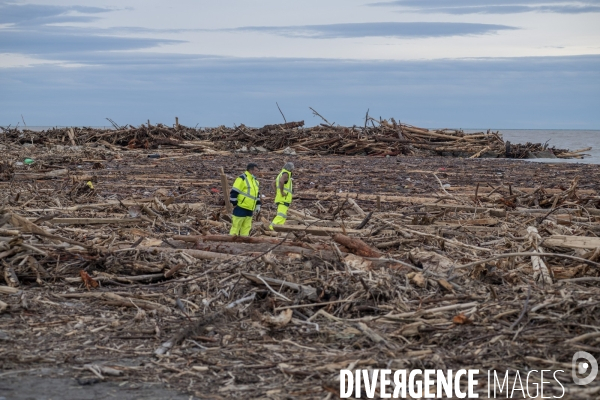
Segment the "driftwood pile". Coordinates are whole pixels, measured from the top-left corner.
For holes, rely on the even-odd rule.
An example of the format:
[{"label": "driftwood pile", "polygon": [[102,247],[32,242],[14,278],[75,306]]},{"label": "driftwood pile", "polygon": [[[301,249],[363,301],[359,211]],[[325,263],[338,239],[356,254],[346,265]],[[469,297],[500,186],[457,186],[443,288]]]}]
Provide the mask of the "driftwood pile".
[{"label": "driftwood pile", "polygon": [[173,128],[161,124],[121,127],[115,124],[115,129],[101,130],[86,128],[61,128],[39,132],[23,129],[2,128],[4,139],[12,143],[54,145],[80,145],[92,143],[108,147],[123,146],[132,149],[141,148],[145,149],[184,148],[197,152],[232,151],[256,153],[265,152],[277,152],[290,155],[297,154],[392,156],[401,155],[426,156],[431,155],[475,158],[582,158],[590,148],[572,151],[550,147],[544,144],[513,144],[504,141],[499,133],[490,131],[468,134],[461,130],[444,129],[440,130],[430,130],[399,123],[392,118],[391,122],[367,118],[363,127],[343,127],[327,123],[304,129],[304,121],[265,126],[261,128],[250,128],[243,125],[232,128],[223,127],[196,129],[177,124]]},{"label": "driftwood pile", "polygon": [[[600,357],[600,171],[593,165],[550,165],[444,158],[376,158],[190,153],[185,148],[165,149],[160,159],[149,158],[150,150],[87,146],[57,150],[37,146],[9,148],[1,172],[11,177],[0,186],[0,375],[18,379],[20,371],[58,368],[84,389],[101,381],[113,381],[134,393],[139,382],[162,382],[199,398],[338,398],[340,369],[480,369],[478,393],[486,394],[487,370],[505,371],[556,370],[571,399],[591,399],[600,393],[598,381],[582,388],[571,383],[571,358],[580,349]],[[230,223],[219,173],[222,166],[229,185],[250,160],[261,166],[265,205],[248,239],[227,236]],[[271,232],[265,228],[275,214],[270,183],[287,159],[296,163],[295,197],[287,224]],[[31,166],[15,164],[26,155],[36,160]],[[551,386],[544,396],[561,394],[560,387]]]}]

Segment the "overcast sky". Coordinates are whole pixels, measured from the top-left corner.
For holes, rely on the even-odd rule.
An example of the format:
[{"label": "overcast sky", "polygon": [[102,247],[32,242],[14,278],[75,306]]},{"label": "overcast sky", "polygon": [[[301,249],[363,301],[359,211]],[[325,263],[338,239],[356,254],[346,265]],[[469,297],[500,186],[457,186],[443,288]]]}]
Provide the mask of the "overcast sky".
[{"label": "overcast sky", "polygon": [[351,0],[210,0],[90,0],[82,2],[64,0],[0,1],[0,124],[57,125],[107,125],[106,116],[122,124],[139,124],[147,120],[172,124],[176,115],[183,124],[205,126],[244,124],[254,126],[283,121],[275,103],[280,105],[288,121],[304,119],[310,126],[318,123],[307,107],[315,108],[332,122],[348,125],[360,124],[368,108],[372,116],[397,119],[417,126],[468,128],[600,128],[600,0],[409,0],[387,1]]}]

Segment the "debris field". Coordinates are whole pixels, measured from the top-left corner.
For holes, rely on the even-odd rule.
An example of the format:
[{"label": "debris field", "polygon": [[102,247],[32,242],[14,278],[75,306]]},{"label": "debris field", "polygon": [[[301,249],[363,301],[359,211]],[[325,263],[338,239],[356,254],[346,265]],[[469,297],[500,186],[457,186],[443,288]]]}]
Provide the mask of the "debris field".
[{"label": "debris field", "polygon": [[502,138],[501,134],[493,131],[470,133],[455,129],[444,129],[430,130],[396,122],[392,117],[389,121],[381,119],[377,120],[366,115],[364,126],[345,127],[332,124],[314,110],[312,112],[325,122],[317,126],[305,128],[304,121],[267,125],[261,128],[252,128],[242,125],[233,128],[222,126],[215,128],[189,128],[178,123],[173,127],[150,123],[136,127],[130,125],[123,127],[110,120],[115,129],[73,128],[56,128],[41,132],[18,128],[0,127],[5,139],[14,143],[46,145],[102,145],[106,147],[123,146],[130,148],[156,149],[166,146],[186,149],[197,152],[231,151],[256,153],[275,152],[290,155],[298,154],[307,155],[347,155],[392,156],[401,155],[424,156],[441,156],[471,158],[512,158],[516,159],[555,158],[569,159],[574,158],[584,158],[592,147],[576,150],[559,149],[540,143],[512,144]]},{"label": "debris field", "polygon": [[[600,397],[600,382],[578,387],[571,381],[571,361],[575,351],[585,351],[600,359],[600,169],[594,165],[529,163],[521,160],[426,157],[415,143],[399,145],[416,133],[403,126],[406,135],[397,142],[379,141],[388,127],[382,123],[370,127],[382,132],[350,140],[340,132],[338,142],[314,144],[322,126],[306,136],[269,135],[240,127],[226,132],[237,137],[224,142],[206,132],[195,138],[184,136],[199,131],[177,126],[181,139],[165,134],[159,143],[155,127],[144,136],[128,137],[124,128],[103,132],[66,130],[37,133],[6,130],[0,146],[0,382],[40,368],[62,368],[83,387],[111,380],[132,391],[141,383],[160,382],[196,398],[338,399],[340,369],[479,369],[479,393],[485,399],[488,370],[507,371],[558,370],[569,399],[588,399]],[[249,238],[229,237],[228,189],[250,161],[259,164],[263,208]],[[295,162],[294,198],[286,224],[271,232],[267,228],[275,213],[272,183],[286,160]],[[507,147],[485,133],[487,142],[467,148],[475,154]],[[561,386],[550,386],[544,396],[561,396]],[[229,152],[245,146],[249,152]]]}]

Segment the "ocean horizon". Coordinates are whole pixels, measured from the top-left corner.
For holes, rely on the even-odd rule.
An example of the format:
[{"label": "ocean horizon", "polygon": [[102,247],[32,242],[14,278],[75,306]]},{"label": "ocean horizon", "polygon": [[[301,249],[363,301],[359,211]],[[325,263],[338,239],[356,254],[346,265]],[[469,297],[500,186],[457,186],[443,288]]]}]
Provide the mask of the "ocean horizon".
[{"label": "ocean horizon", "polygon": [[[600,130],[559,129],[492,129],[491,131],[500,133],[505,141],[509,141],[514,144],[518,143],[522,144],[529,143],[548,143],[549,148],[568,149],[572,151],[592,147],[592,149],[583,153],[589,155],[582,159],[540,159],[526,160],[528,161],[552,163],[573,163],[600,164]],[[464,131],[469,133],[473,132],[488,131],[479,129],[464,129]]]}]

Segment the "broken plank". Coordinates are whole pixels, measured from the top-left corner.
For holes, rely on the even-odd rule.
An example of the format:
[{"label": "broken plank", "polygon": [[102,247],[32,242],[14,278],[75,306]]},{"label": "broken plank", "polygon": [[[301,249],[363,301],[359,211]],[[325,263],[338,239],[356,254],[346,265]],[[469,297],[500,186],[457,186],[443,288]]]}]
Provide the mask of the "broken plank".
[{"label": "broken plank", "polygon": [[16,180],[27,180],[32,179],[37,180],[46,179],[50,179],[66,175],[70,172],[66,169],[59,169],[43,173],[16,173],[14,176]]},{"label": "broken plank", "polygon": [[187,242],[208,241],[224,242],[245,243],[263,243],[278,244],[282,241],[279,239],[260,237],[245,237],[241,236],[221,235],[175,235],[173,239]]},{"label": "broken plank", "polygon": [[594,249],[600,247],[600,238],[598,237],[570,236],[560,235],[554,235],[547,238],[542,242],[543,246],[558,247],[563,247],[577,249]]},{"label": "broken plank", "polygon": [[506,210],[494,208],[488,208],[483,206],[479,207],[459,205],[440,204],[434,203],[421,204],[428,209],[442,209],[450,211],[459,212],[459,211],[466,212],[474,213],[479,212],[479,213],[488,212],[495,217],[506,217]]},{"label": "broken plank", "polygon": [[15,288],[8,286],[0,286],[0,294],[6,294],[11,295],[9,294],[14,294],[18,293],[20,289]]},{"label": "broken plank", "polygon": [[328,236],[331,234],[339,233],[348,234],[358,234],[363,232],[359,230],[328,227],[319,227],[311,226],[309,227],[301,225],[274,225],[273,227],[276,232],[281,232],[285,233],[292,232],[304,232],[310,234],[321,236]]},{"label": "broken plank", "polygon": [[74,225],[89,225],[112,224],[135,224],[143,222],[142,218],[54,218],[48,221],[53,224]]},{"label": "broken plank", "polygon": [[310,199],[322,199],[330,197],[338,197],[344,199],[346,198],[358,200],[377,201],[378,196],[381,202],[395,202],[411,204],[415,204],[432,203],[438,200],[436,197],[412,197],[404,196],[384,195],[380,195],[356,193],[343,192],[339,193],[333,192],[323,192],[305,191],[293,194],[299,198]]}]

